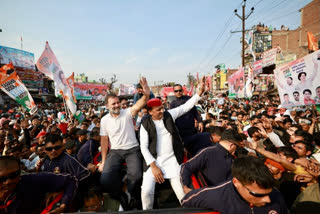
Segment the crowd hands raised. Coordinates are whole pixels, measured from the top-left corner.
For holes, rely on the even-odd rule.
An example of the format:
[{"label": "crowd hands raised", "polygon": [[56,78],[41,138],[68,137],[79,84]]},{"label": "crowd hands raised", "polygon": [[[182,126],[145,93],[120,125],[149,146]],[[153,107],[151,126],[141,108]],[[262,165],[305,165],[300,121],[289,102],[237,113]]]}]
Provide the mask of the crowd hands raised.
[{"label": "crowd hands raised", "polygon": [[[0,213],[54,213],[88,211],[148,210],[156,207],[155,193],[157,187],[168,179],[181,207],[209,208],[220,213],[288,213],[320,213],[320,190],[319,186],[320,166],[320,137],[319,114],[314,105],[287,109],[281,107],[279,97],[275,95],[248,100],[230,99],[221,95],[216,99],[209,99],[205,88],[204,77],[200,82],[196,94],[191,97],[183,95],[182,86],[178,84],[173,87],[175,98],[169,103],[152,96],[146,79],[142,78],[138,87],[139,98],[132,103],[113,94],[108,94],[104,103],[80,102],[78,107],[86,118],[81,123],[66,112],[64,107],[59,104],[41,104],[36,115],[32,116],[18,108],[3,107],[0,122]],[[97,110],[96,105],[106,106],[106,109]]]}]

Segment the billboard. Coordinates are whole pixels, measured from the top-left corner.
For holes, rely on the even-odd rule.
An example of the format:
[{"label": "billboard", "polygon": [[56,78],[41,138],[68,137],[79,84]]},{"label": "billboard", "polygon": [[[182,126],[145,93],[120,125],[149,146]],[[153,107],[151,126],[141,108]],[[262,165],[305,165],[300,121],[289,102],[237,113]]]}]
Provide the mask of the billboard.
[{"label": "billboard", "polygon": [[283,107],[289,108],[294,106],[318,104],[320,103],[320,50],[309,54],[304,57],[278,67],[274,71],[275,78],[279,93],[281,102]]},{"label": "billboard", "polygon": [[27,69],[35,70],[34,58],[34,54],[29,52],[13,48],[2,46],[0,46],[0,63],[3,64],[9,64],[11,61],[15,67],[19,67]]},{"label": "billboard", "polygon": [[108,88],[107,84],[91,83],[74,83],[74,94],[77,100],[83,99],[87,100],[91,100],[104,101],[107,93],[108,92]]}]

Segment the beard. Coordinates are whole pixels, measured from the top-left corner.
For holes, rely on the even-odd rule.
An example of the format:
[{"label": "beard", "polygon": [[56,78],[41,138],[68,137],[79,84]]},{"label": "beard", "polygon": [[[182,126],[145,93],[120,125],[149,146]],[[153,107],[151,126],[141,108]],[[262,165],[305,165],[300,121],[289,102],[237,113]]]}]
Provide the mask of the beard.
[{"label": "beard", "polygon": [[120,114],[120,107],[118,108],[110,109],[109,111],[111,114],[115,114],[116,115]]}]

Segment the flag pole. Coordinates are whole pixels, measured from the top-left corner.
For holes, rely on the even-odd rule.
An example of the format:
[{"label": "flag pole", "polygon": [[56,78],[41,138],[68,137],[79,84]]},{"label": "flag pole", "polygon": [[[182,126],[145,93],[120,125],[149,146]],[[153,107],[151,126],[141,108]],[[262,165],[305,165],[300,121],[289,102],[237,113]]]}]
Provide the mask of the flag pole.
[{"label": "flag pole", "polygon": [[23,50],[23,40],[22,35],[20,41],[21,39],[21,50]]}]

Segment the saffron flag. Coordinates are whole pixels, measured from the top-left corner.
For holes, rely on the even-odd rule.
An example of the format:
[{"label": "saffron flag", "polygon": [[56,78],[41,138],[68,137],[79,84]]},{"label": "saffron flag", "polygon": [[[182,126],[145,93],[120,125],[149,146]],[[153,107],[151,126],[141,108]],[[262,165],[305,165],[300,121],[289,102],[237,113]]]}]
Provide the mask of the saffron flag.
[{"label": "saffron flag", "polygon": [[45,49],[36,64],[39,70],[43,73],[49,77],[54,80],[55,84],[56,90],[60,92],[65,100],[67,106],[73,115],[74,114],[76,113],[77,107],[73,99],[72,93],[68,85],[68,83],[65,77],[61,67],[54,53],[47,42],[46,43]]},{"label": "saffron flag", "polygon": [[11,70],[14,70],[14,67],[11,61],[9,64],[3,65],[0,69],[0,81],[4,80],[4,78],[5,80],[7,76],[7,72]]},{"label": "saffron flag", "polygon": [[310,32],[307,33],[308,46],[308,50],[312,51],[316,51],[319,50],[317,39],[316,40],[315,36]]}]

